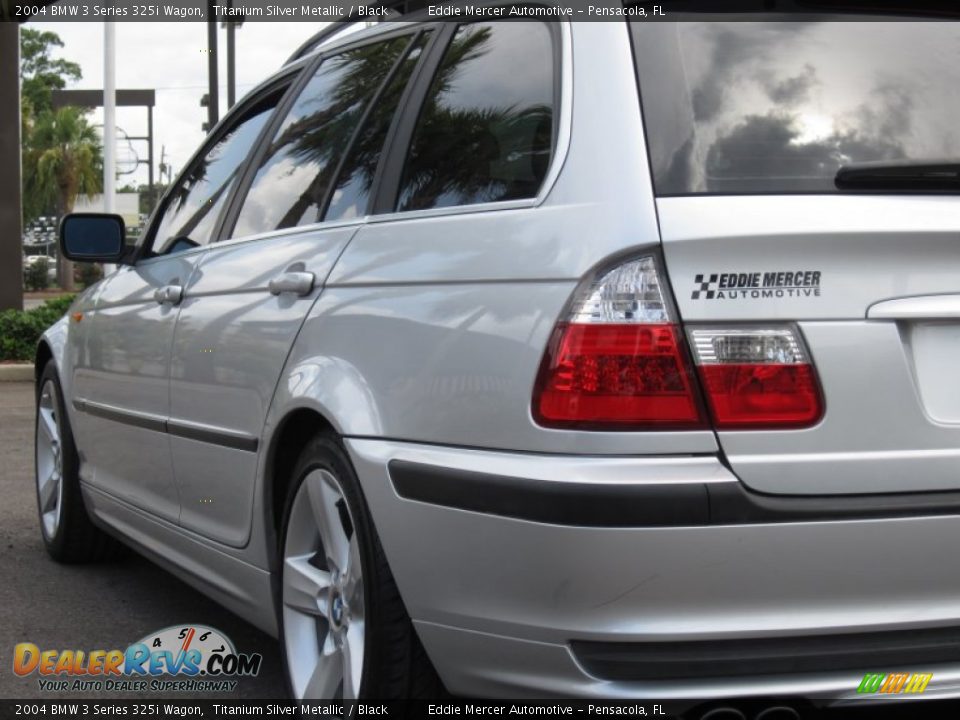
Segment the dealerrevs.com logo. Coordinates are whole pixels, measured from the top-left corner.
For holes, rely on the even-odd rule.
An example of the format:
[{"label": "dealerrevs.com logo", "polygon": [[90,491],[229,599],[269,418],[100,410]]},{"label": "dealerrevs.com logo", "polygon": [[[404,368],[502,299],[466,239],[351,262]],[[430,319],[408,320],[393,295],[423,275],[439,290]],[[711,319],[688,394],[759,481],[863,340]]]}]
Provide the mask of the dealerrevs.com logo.
[{"label": "dealerrevs.com logo", "polygon": [[40,691],[133,691],[182,692],[217,691],[232,692],[237,686],[236,676],[256,676],[259,672],[263,657],[258,653],[238,653],[230,639],[216,629],[200,625],[170,626],[151,634],[123,649],[102,650],[42,649],[29,641],[17,644],[14,649],[13,671],[17,676],[24,677],[37,673]]},{"label": "dealerrevs.com logo", "polygon": [[821,297],[821,271],[809,270],[699,274],[695,276],[695,287],[691,296],[692,300],[715,300],[804,298]]}]

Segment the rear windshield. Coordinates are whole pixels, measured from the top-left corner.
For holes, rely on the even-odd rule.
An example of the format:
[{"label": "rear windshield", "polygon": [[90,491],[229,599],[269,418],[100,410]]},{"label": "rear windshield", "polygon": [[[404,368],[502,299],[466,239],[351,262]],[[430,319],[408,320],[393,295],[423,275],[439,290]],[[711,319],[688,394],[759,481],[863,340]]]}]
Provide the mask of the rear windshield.
[{"label": "rear windshield", "polygon": [[632,23],[647,135],[656,188],[658,195],[835,192],[834,178],[839,167],[856,161],[960,159],[960,22],[783,22],[684,22]]}]

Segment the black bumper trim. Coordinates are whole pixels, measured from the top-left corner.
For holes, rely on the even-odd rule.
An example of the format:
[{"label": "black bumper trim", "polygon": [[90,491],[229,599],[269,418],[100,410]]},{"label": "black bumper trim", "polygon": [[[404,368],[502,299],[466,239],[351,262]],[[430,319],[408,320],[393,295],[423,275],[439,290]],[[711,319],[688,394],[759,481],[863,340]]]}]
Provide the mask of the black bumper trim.
[{"label": "black bumper trim", "polygon": [[919,672],[929,672],[928,666],[939,663],[956,663],[960,657],[960,628],[948,627],[846,634],[668,642],[604,642],[572,641],[571,648],[578,661],[588,673],[600,679],[614,681],[703,679],[707,678],[852,671],[892,672],[911,668]]},{"label": "black bumper trim", "polygon": [[706,525],[708,520],[708,502],[704,485],[699,483],[657,485],[563,482],[523,479],[397,460],[389,462],[389,472],[397,493],[404,498],[457,509],[551,524],[599,527],[666,526]]},{"label": "black bumper trim", "polygon": [[943,492],[830,496],[769,495],[751,491],[739,481],[704,483],[627,484],[550,481],[511,477],[401,460],[390,460],[388,470],[396,492],[403,498],[445,507],[530,521],[569,526],[600,527],[656,527],[728,525],[831,521],[948,515],[960,515],[960,492]]}]

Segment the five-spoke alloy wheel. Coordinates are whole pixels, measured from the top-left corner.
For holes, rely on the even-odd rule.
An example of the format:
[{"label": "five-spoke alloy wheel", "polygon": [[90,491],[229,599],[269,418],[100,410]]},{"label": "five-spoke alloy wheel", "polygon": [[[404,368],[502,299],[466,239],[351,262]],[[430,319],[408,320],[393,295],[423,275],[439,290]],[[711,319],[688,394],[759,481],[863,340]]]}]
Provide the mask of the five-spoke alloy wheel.
[{"label": "five-spoke alloy wheel", "polygon": [[411,698],[443,695],[443,688],[417,637],[391,573],[355,471],[341,439],[330,431],[318,433],[302,450],[289,480],[285,509],[281,522],[277,564],[279,574],[276,588],[284,667],[291,695],[297,699]]},{"label": "five-spoke alloy wheel", "polygon": [[365,646],[364,584],[362,563],[355,524],[340,484],[328,469],[313,469],[304,477],[293,503],[287,527],[283,570],[282,595],[286,650],[291,669],[291,684],[296,698],[335,698],[352,699],[358,697],[362,675]]}]

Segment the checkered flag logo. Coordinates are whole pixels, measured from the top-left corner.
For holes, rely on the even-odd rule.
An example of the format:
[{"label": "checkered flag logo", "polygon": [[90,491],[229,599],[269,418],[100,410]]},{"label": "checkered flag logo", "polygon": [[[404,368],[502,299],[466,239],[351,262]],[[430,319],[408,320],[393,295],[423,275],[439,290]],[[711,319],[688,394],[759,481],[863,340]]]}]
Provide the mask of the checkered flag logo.
[{"label": "checkered flag logo", "polygon": [[711,286],[718,282],[718,274],[711,274],[706,282],[702,273],[695,276],[695,283],[699,284],[699,289],[693,291],[692,298],[694,300],[700,299],[703,293],[707,300],[716,298],[716,292]]}]

